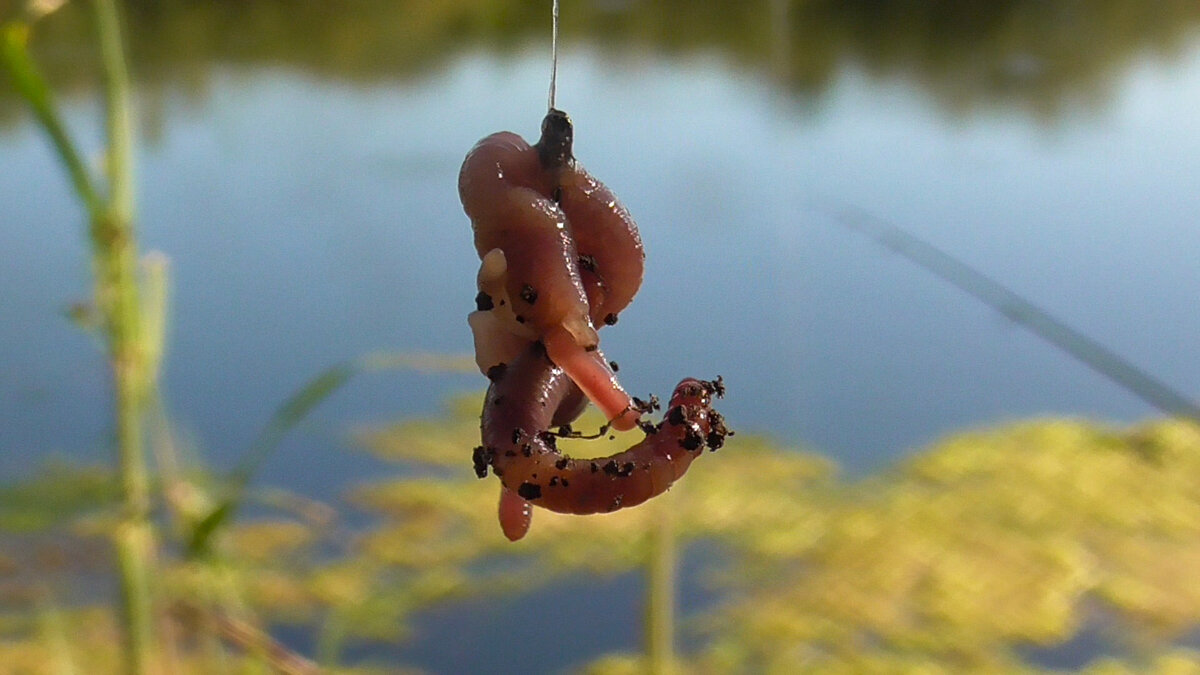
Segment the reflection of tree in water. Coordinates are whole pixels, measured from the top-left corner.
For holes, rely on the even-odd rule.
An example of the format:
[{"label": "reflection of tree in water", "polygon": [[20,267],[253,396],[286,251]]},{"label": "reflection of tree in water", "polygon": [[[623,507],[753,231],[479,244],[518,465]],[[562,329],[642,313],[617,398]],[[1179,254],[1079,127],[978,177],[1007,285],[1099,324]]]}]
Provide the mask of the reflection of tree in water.
[{"label": "reflection of tree in water", "polygon": [[[762,72],[800,95],[819,95],[842,68],[853,65],[875,76],[911,78],[945,106],[960,113],[981,106],[1012,104],[1049,117],[1068,103],[1095,103],[1104,97],[1107,80],[1141,54],[1171,55],[1183,47],[1200,19],[1200,5],[1192,0],[989,1],[805,0],[611,2],[579,0],[563,12],[563,36],[570,45],[590,44],[625,58],[642,50],[680,56],[713,51],[752,72]],[[503,54],[548,39],[546,3],[511,0],[348,0],[341,2],[134,0],[127,3],[135,63],[144,82],[184,83],[192,91],[202,91],[212,65],[284,66],[339,79],[363,81],[426,74],[465,50],[484,49]],[[69,8],[44,21],[35,42],[53,79],[68,88],[96,80],[79,48],[90,29],[82,13]],[[15,108],[10,92],[0,88],[0,119],[11,117]]]},{"label": "reflection of tree in water", "polygon": [[[1138,56],[1148,52],[1164,56],[1179,52],[1195,32],[1200,5],[1186,0],[1149,3],[1120,0],[1097,0],[1093,2],[1046,2],[1019,0],[1004,2],[961,2],[934,0],[922,3],[825,0],[800,5],[790,20],[799,49],[813,41],[826,41],[831,64],[855,63],[875,76],[904,76],[915,80],[943,105],[960,112],[979,106],[1010,103],[1042,115],[1052,115],[1065,104],[1097,103],[1104,97],[1107,81]],[[784,74],[792,81],[821,74],[801,69]]]}]

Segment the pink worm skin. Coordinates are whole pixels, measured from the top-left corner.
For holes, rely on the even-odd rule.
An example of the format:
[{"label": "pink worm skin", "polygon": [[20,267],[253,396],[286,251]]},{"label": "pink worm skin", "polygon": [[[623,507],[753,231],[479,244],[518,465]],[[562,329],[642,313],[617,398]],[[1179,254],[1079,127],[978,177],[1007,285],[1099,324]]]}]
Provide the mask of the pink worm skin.
[{"label": "pink worm skin", "polygon": [[[496,310],[512,313],[511,332],[535,336],[543,342],[552,360],[559,365],[620,431],[635,427],[639,415],[598,347],[596,326],[614,323],[639,289],[644,274],[644,250],[635,222],[610,190],[580,167],[571,155],[573,129],[565,113],[553,111],[544,119],[542,137],[534,147],[508,131],[485,137],[469,152],[458,177],[460,196],[474,229],[476,249],[482,259],[496,248],[504,253],[503,292],[481,286],[480,311],[492,311],[493,303],[510,306]],[[523,339],[477,332],[477,343],[510,345],[501,350],[513,358]]]},{"label": "pink worm skin", "polygon": [[[722,382],[685,379],[676,387],[663,421],[656,425],[638,419],[653,406],[636,403],[619,385],[613,369],[598,348],[597,326],[612,325],[640,288],[644,272],[644,250],[635,222],[611,191],[582,168],[572,157],[573,128],[567,114],[552,109],[543,122],[541,139],[533,147],[513,133],[501,132],[482,139],[468,155],[459,174],[460,197],[474,228],[476,249],[481,258],[477,311],[470,316],[479,365],[492,381],[482,413],[482,444],[473,455],[476,473],[483,478],[490,468],[503,482],[497,511],[504,535],[514,542],[525,535],[530,525],[533,505],[571,514],[602,513],[641,503],[669,489],[706,446],[715,451],[728,433],[720,414],[711,408],[712,397],[723,394]],[[584,410],[585,397],[597,405],[617,430],[641,427],[646,438],[625,451],[595,460],[574,459],[559,454],[551,428],[570,423]]]},{"label": "pink worm skin", "polygon": [[520,324],[529,324],[538,334],[565,323],[581,324],[578,331],[586,332],[590,307],[579,274],[577,254],[564,212],[545,195],[551,188],[550,176],[541,169],[536,151],[516,134],[501,132],[484,138],[470,151],[460,171],[459,186],[460,196],[474,229],[476,249],[481,259],[495,248],[504,252],[507,264],[504,288]]},{"label": "pink worm skin", "polygon": [[533,517],[528,502],[556,512],[582,515],[609,512],[641,503],[666,491],[704,450],[721,448],[728,432],[720,415],[711,406],[713,397],[724,393],[720,380],[709,382],[689,378],[680,382],[669,401],[663,421],[656,425],[643,423],[644,439],[623,452],[599,459],[573,459],[558,452],[555,435],[548,430],[566,416],[559,410],[571,406],[572,382],[536,344],[501,371],[495,373],[486,398],[481,421],[483,445],[475,450],[474,461],[477,474],[484,478],[489,467],[502,481],[499,515],[502,530],[511,541],[523,537]]}]

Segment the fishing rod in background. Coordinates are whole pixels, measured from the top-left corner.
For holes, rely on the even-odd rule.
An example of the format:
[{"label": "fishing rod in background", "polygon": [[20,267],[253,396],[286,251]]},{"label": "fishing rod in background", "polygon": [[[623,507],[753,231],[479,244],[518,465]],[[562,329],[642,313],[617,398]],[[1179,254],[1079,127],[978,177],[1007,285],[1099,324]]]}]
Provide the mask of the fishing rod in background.
[{"label": "fishing rod in background", "polygon": [[895,224],[853,205],[830,201],[814,205],[815,210],[835,224],[851,231],[866,235],[879,244],[972,296],[1065,353],[1167,415],[1188,419],[1200,424],[1200,406],[1188,397],[1133,364],[1118,354],[1060,320],[1014,291],[957,258]]}]

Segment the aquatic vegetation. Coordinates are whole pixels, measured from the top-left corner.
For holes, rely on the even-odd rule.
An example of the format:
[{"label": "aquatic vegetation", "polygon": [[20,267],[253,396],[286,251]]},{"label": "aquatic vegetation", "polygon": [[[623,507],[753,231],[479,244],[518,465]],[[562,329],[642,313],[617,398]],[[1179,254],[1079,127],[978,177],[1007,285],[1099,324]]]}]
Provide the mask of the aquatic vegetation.
[{"label": "aquatic vegetation", "polygon": [[[1200,432],[1189,421],[1156,421],[1125,430],[1082,422],[1047,420],[953,436],[881,475],[850,482],[838,480],[832,462],[751,437],[735,437],[723,464],[696,468],[692,480],[669,495],[676,546],[700,539],[716,542],[723,554],[705,565],[723,600],[716,608],[690,619],[705,637],[705,647],[688,657],[691,664],[713,671],[807,667],[851,671],[872,666],[1038,670],[1040,655],[1058,650],[1098,671],[1195,660],[1189,652],[1172,650],[1176,640],[1200,624],[1200,597],[1189,579],[1200,558]],[[545,532],[532,532],[528,542],[538,556],[523,563],[545,567],[524,579],[551,579],[566,573],[633,570],[644,564],[648,538],[661,511],[641,509],[588,520],[546,513]],[[430,453],[420,442],[429,423],[417,421],[370,433],[369,446],[391,457]],[[476,425],[466,402],[463,421],[436,423],[442,434],[468,434]],[[1084,633],[1099,633],[1105,646],[1098,654],[1070,646]],[[616,656],[596,663],[597,672],[620,672],[632,662]],[[475,501],[460,496],[459,518],[474,518]],[[473,524],[482,536],[496,538],[487,519]],[[392,505],[376,503],[388,517],[405,517]],[[477,495],[487,490],[466,482],[459,489]],[[461,450],[444,459],[465,463]],[[407,494],[407,478],[391,489]],[[592,453],[608,452],[601,441]]]},{"label": "aquatic vegetation", "polygon": [[[1039,650],[1066,646],[1085,631],[1102,634],[1106,654],[1074,653],[1081,662],[1104,655],[1150,659],[1200,622],[1200,597],[1189,578],[1200,553],[1200,432],[1190,422],[1156,422],[1129,430],[1107,429],[1086,423],[1049,420],[949,438],[884,475],[848,485],[815,540],[802,533],[792,550],[755,546],[732,557],[723,579],[734,600],[705,621],[715,639],[704,657],[767,668],[788,664],[841,670],[923,663],[950,669],[1034,668]],[[761,530],[750,528],[749,539],[765,536]]]},{"label": "aquatic vegetation", "polygon": [[[717,601],[682,619],[691,649],[669,659],[698,672],[790,671],[800,667],[832,672],[884,670],[1035,672],[1064,661],[1090,672],[1134,672],[1200,666],[1200,658],[1178,642],[1200,626],[1200,592],[1191,581],[1200,557],[1200,429],[1183,421],[1157,421],[1119,430],[1081,421],[1045,420],[954,435],[875,477],[845,481],[830,460],[747,434],[731,438],[723,463],[698,463],[690,480],[645,507],[588,518],[544,512],[540,526],[515,546],[495,530],[494,489],[471,473],[469,451],[478,428],[477,396],[465,396],[448,404],[443,416],[360,430],[354,435],[367,451],[398,464],[395,477],[357,486],[346,499],[372,517],[356,528],[327,507],[275,509],[221,530],[208,560],[165,560],[164,594],[188,630],[197,630],[195,643],[229,638],[200,619],[208,611],[232,612],[257,626],[292,626],[311,637],[323,664],[346,664],[346,646],[391,644],[411,638],[411,621],[424,610],[458,600],[532,592],[577,576],[649,573],[656,545],[699,558],[699,578],[711,586]],[[57,638],[46,628],[45,599],[4,592],[1,651],[13,660],[52,655],[63,638],[73,659],[115,629],[115,614],[102,598],[83,604],[60,591],[78,584],[78,574],[103,575],[106,557],[99,564],[44,578],[57,599],[59,623],[89,622],[89,631]],[[39,519],[42,541],[83,541],[107,521],[83,510],[67,523]],[[581,668],[594,673],[642,672],[646,656],[611,654]],[[28,580],[32,561],[15,551],[16,535],[5,535],[0,550],[7,577]],[[54,499],[12,500],[33,491],[8,487],[5,504],[32,512],[57,509]],[[569,442],[569,453],[602,455],[626,442],[620,438]],[[68,485],[69,470],[53,466],[45,476]],[[204,653],[183,648],[184,662],[204,663]],[[96,485],[94,471],[79,469],[80,485]],[[589,412],[578,426],[600,425],[599,415]],[[1075,644],[1083,634],[1098,637],[1088,648]],[[252,658],[233,650],[224,659]]]}]

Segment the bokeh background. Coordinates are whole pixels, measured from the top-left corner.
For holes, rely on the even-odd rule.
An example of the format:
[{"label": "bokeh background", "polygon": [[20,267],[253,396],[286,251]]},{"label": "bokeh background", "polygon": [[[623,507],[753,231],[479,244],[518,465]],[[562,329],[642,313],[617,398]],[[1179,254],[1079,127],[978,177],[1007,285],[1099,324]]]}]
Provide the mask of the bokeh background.
[{"label": "bokeh background", "polygon": [[[484,379],[465,368],[477,260],[455,190],[458,166],[476,139],[503,128],[536,137],[549,79],[549,1],[130,1],[123,3],[139,115],[138,212],[141,244],[170,258],[171,312],[158,430],[159,462],[184,467],[161,483],[219,495],[223,479],[281,404],[331,365],[382,351],[404,366],[354,375],[290,432],[254,479],[251,502],[220,534],[218,553],[197,562],[164,541],[164,594],[238,616],[297,652],[343,668],[476,672],[636,671],[669,663],[716,672],[1081,669],[1109,672],[1199,668],[1200,585],[1200,436],[996,312],[846,226],[842,206],[872,212],[979,269],[1189,397],[1199,395],[1200,276],[1200,5],[1192,1],[563,1],[557,104],[575,119],[577,157],[618,194],[639,222],[648,254],[644,289],[603,341],[631,392],[664,394],[684,375],[724,377],[730,392],[721,409],[739,435],[661,502],[625,514],[577,520],[537,513],[529,540],[510,546],[494,524],[495,481],[475,481],[469,467]],[[85,221],[53,152],[7,82],[0,89],[0,577],[0,653],[17,665],[109,648],[116,620],[104,518],[113,494],[107,374],[94,337],[68,320],[89,297]],[[31,43],[74,133],[97,150],[102,122],[93,34],[88,15],[75,1],[37,22]],[[180,659],[207,673],[218,651],[238,668],[248,656],[208,623],[174,618],[183,634],[215,637],[182,642]],[[666,606],[675,654],[645,658]]]}]

